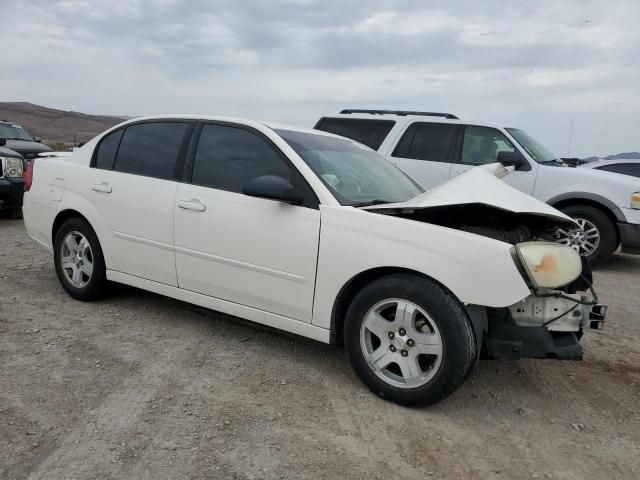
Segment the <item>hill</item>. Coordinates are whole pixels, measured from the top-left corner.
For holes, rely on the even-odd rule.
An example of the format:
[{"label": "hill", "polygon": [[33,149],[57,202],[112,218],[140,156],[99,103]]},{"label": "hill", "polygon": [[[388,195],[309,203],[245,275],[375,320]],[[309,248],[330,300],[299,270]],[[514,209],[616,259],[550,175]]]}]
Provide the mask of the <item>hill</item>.
[{"label": "hill", "polygon": [[125,118],[112,116],[89,115],[77,112],[53,109],[25,102],[0,102],[0,119],[16,122],[22,126],[33,135],[41,137],[44,143],[51,145],[60,144],[65,144],[69,145],[86,141],[114,125],[122,122]]}]

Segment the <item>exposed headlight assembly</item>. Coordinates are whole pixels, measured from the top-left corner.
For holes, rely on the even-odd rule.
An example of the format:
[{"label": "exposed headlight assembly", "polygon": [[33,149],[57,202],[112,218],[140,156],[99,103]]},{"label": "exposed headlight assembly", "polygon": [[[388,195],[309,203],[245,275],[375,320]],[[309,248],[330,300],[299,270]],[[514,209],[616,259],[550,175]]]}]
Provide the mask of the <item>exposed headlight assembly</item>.
[{"label": "exposed headlight assembly", "polygon": [[18,158],[10,157],[0,157],[0,161],[2,165],[2,173],[4,177],[23,177],[23,163],[22,159]]},{"label": "exposed headlight assembly", "polygon": [[582,272],[582,263],[578,253],[570,247],[555,243],[534,241],[520,243],[515,246],[515,251],[525,271],[535,288],[557,288],[567,285],[579,277]]},{"label": "exposed headlight assembly", "polygon": [[636,192],[631,195],[631,199],[630,206],[633,209],[640,209],[640,192]]}]

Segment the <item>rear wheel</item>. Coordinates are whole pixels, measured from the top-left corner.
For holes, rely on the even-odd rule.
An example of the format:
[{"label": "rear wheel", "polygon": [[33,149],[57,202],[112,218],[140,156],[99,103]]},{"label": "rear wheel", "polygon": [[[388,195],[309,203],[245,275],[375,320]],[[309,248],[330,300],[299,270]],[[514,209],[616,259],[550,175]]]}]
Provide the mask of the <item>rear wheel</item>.
[{"label": "rear wheel", "polygon": [[566,214],[574,219],[580,227],[575,229],[557,228],[554,237],[557,242],[570,246],[576,250],[580,255],[584,256],[594,265],[601,263],[610,257],[618,245],[616,227],[606,214],[597,208],[585,205],[573,205],[560,209]]},{"label": "rear wheel", "polygon": [[344,332],[346,349],[354,369],[358,376],[373,392],[382,397],[404,405],[429,405],[442,400],[462,384],[475,363],[477,353],[473,331],[465,311],[456,299],[434,282],[416,275],[402,274],[382,278],[366,286],[354,299],[347,312]]},{"label": "rear wheel", "polygon": [[72,218],[65,221],[57,231],[54,240],[54,263],[59,280],[67,293],[78,300],[89,300],[99,297],[103,291],[106,281],[106,270],[103,255],[98,239],[90,225],[84,220],[80,218]]}]

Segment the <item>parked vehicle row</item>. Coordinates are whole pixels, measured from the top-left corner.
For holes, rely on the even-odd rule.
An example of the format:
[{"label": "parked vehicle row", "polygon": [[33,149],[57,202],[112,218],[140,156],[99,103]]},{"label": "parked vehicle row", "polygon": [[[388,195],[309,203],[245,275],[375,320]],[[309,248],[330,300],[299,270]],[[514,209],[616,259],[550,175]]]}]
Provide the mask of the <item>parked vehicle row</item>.
[{"label": "parked vehicle row", "polygon": [[497,162],[514,166],[516,170],[504,178],[508,184],[557,208],[576,220],[577,226],[567,228],[558,226],[554,234],[555,241],[572,247],[595,263],[605,261],[620,245],[625,253],[640,254],[640,179],[630,176],[610,173],[621,167],[602,166],[599,171],[582,168],[569,168],[552,152],[523,130],[482,123],[464,121],[449,113],[372,110],[344,110],[339,114],[322,117],[314,128],[353,139],[372,148],[395,164],[426,188],[433,188],[477,166]]},{"label": "parked vehicle row", "polygon": [[[581,359],[580,339],[586,328],[601,328],[606,308],[596,302],[589,264],[571,247],[551,242],[555,230],[573,231],[577,224],[563,213],[499,180],[509,171],[497,162],[467,171],[430,191],[366,145],[324,132],[228,118],[193,116],[153,116],[123,122],[68,155],[30,161],[25,177],[24,216],[28,235],[52,253],[58,279],[72,297],[86,301],[100,296],[109,280],[127,284],[322,341],[344,344],[356,373],[374,393],[402,404],[430,404],[445,398],[463,382],[480,357]],[[417,142],[399,142],[410,153]]]}]

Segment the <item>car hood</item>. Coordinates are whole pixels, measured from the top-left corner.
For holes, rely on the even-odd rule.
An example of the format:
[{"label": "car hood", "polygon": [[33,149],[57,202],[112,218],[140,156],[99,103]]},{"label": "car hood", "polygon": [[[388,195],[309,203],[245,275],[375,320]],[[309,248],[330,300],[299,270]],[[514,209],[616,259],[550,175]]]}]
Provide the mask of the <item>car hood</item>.
[{"label": "car hood", "polygon": [[412,211],[434,209],[448,206],[477,204],[487,206],[514,213],[545,217],[561,224],[575,225],[574,221],[563,213],[541,201],[514,188],[507,184],[501,179],[512,171],[512,167],[507,168],[497,163],[471,169],[443,184],[405,202],[393,203],[369,206],[360,208],[368,211],[383,213],[408,213]]},{"label": "car hood", "polygon": [[47,152],[52,150],[46,145],[41,143],[31,141],[19,140],[6,140],[6,147],[13,150],[20,152],[20,151],[37,152]]},{"label": "car hood", "polygon": [[20,154],[15,151],[8,148],[2,147],[0,147],[0,156],[22,158]]}]

